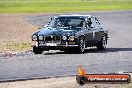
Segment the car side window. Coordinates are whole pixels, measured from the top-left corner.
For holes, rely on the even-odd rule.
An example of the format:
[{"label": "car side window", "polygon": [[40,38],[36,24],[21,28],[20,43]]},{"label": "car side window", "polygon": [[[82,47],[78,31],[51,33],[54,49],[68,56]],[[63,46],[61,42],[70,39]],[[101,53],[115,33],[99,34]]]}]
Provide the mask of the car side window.
[{"label": "car side window", "polygon": [[91,18],[88,18],[86,24],[87,24],[87,28],[91,28],[91,24],[92,24]]},{"label": "car side window", "polygon": [[96,22],[95,17],[90,17],[92,18],[88,18],[87,24],[89,28],[96,28],[97,26]]},{"label": "car side window", "polygon": [[91,23],[91,27],[95,28],[97,26],[96,23],[95,18],[93,16],[91,19],[92,25]]},{"label": "car side window", "polygon": [[96,17],[95,18],[95,19],[97,27],[101,26],[100,25],[100,23]]}]

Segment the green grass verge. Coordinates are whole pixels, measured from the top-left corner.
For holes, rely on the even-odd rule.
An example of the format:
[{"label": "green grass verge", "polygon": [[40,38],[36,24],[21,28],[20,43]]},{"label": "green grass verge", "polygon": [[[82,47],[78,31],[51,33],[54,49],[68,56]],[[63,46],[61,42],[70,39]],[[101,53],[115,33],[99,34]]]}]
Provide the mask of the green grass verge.
[{"label": "green grass verge", "polygon": [[0,44],[0,48],[1,50],[0,51],[2,52],[6,51],[7,53],[7,51],[11,52],[20,51],[24,51],[32,49],[31,48],[31,43],[25,42],[18,43],[14,42],[5,42],[7,43]]},{"label": "green grass verge", "polygon": [[90,11],[107,10],[127,10],[132,9],[132,0],[0,0],[0,13],[13,13],[30,12],[46,12],[44,13],[53,12],[69,12],[86,11]]}]

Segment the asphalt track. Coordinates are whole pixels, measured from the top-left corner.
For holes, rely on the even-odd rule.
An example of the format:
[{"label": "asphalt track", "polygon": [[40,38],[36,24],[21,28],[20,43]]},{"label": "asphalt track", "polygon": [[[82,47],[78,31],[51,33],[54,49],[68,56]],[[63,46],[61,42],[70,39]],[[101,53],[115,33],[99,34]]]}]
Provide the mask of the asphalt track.
[{"label": "asphalt track", "polygon": [[[100,51],[95,48],[86,49],[84,54],[68,54],[64,52],[56,51],[45,52],[45,54],[41,55],[35,55],[31,53],[28,55],[24,55],[9,59],[0,58],[0,81],[10,80],[23,79],[40,78],[51,77],[64,76],[75,75],[76,73],[77,67],[80,65],[86,69],[87,73],[106,73],[127,72],[132,72],[132,11],[111,11],[107,12],[90,12],[80,13],[83,14],[91,14],[99,18],[99,20],[103,22],[104,26],[105,24],[109,31],[109,38],[107,48],[105,51]],[[25,20],[35,25],[41,26],[45,24],[48,20],[48,19],[54,15],[58,15],[56,14],[48,15],[47,13],[46,15],[40,14],[42,15],[38,15],[26,16]]]}]

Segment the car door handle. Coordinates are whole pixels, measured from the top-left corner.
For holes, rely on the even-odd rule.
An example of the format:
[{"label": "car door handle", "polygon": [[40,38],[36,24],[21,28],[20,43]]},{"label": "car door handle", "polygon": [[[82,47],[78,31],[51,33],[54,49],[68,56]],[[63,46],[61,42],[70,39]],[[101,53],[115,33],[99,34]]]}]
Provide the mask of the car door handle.
[{"label": "car door handle", "polygon": [[102,29],[101,27],[100,29]]}]

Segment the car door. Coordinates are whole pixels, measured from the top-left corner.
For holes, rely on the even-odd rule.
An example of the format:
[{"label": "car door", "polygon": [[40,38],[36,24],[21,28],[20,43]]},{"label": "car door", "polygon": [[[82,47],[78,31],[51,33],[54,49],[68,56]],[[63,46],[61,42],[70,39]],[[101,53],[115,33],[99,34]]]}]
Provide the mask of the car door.
[{"label": "car door", "polygon": [[104,32],[102,27],[100,23],[96,17],[95,18],[96,29],[95,32],[95,41],[97,42],[101,41],[102,37]]},{"label": "car door", "polygon": [[89,24],[89,22],[86,22],[85,34],[85,38],[86,44],[87,46],[91,46],[93,42],[93,31],[94,27],[90,27]]},{"label": "car door", "polygon": [[102,34],[101,30],[102,28],[100,26],[100,25],[97,19],[95,19],[97,18],[93,16],[91,19],[92,24],[91,25],[92,30],[91,28],[92,32],[93,38],[92,43],[94,45],[96,45],[100,40],[101,42]]}]

